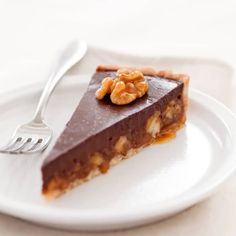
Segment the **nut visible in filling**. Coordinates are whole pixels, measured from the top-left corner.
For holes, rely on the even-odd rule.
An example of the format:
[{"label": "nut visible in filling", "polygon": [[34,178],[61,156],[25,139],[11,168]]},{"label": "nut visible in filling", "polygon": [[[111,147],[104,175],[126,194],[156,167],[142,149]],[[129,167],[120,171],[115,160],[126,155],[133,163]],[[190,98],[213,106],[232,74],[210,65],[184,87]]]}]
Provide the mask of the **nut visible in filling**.
[{"label": "nut visible in filling", "polygon": [[120,137],[116,143],[115,145],[115,149],[116,153],[120,154],[125,155],[127,151],[130,147],[130,144],[126,136],[120,136]]},{"label": "nut visible in filling", "polygon": [[148,119],[146,127],[146,132],[150,134],[153,138],[156,138],[157,135],[160,131],[161,126],[160,113],[158,110],[157,112],[156,112]]},{"label": "nut visible in filling", "polygon": [[145,95],[145,94],[148,90],[148,84],[144,77],[143,73],[141,71],[128,69],[124,68],[122,68],[117,71],[117,74],[115,78],[109,77],[107,77],[103,79],[101,87],[96,91],[96,98],[99,100],[103,99],[106,94],[110,94],[110,98],[113,104],[119,105],[123,105],[131,103],[132,101]]}]

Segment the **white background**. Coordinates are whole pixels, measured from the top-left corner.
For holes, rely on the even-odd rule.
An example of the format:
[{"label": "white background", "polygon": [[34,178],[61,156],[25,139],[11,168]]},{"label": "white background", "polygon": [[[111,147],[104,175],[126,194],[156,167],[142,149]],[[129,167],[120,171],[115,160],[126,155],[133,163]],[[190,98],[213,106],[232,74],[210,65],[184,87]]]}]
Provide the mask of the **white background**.
[{"label": "white background", "polygon": [[[92,44],[117,50],[128,51],[146,54],[150,53],[154,54],[162,44],[168,45],[173,48],[177,45],[189,45],[200,44],[218,47],[229,52],[232,56],[236,55],[235,47],[236,37],[236,1],[222,0],[181,0],[173,1],[167,0],[163,1],[147,0],[121,0],[117,1],[107,0],[90,0],[84,1],[76,0],[38,1],[34,0],[8,1],[0,0],[0,94],[36,81],[43,81],[47,79],[48,72],[58,50],[67,40],[76,36],[84,39]],[[236,181],[234,176],[223,186],[219,192],[206,201],[176,216],[162,222],[123,232],[107,233],[107,235],[176,235],[224,235],[228,236],[236,234],[236,199]],[[0,235],[63,235],[74,235],[70,233],[43,228],[0,214]],[[85,233],[78,233],[75,235],[85,235]]]}]

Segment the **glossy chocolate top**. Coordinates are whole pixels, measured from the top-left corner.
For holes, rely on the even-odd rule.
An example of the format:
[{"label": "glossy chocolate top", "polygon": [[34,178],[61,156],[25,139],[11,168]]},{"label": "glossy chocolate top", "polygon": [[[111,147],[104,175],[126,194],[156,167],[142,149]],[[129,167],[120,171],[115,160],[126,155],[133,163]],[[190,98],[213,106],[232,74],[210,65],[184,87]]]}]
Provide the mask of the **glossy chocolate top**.
[{"label": "glossy chocolate top", "polygon": [[[120,106],[112,104],[108,95],[102,100],[97,100],[95,96],[96,90],[100,87],[102,79],[108,76],[114,77],[116,72],[96,72],[90,82],[87,90],[82,98],[71,119],[67,124],[64,130],[49,155],[45,160],[43,167],[69,152],[72,152],[75,147],[85,142],[90,138],[96,136],[105,130],[110,129],[112,133],[112,127],[120,121],[126,119],[131,119],[134,115],[142,112],[148,109],[155,109],[149,107],[154,103],[156,104],[155,108],[161,110],[163,106],[175,96],[180,93],[183,88],[183,83],[179,81],[163,78],[151,76],[145,76],[145,78],[149,84],[149,89],[147,94],[141,98],[137,99],[133,102],[129,104]],[[97,142],[104,142],[101,138]],[[138,122],[138,120],[133,120],[133,123]],[[93,149],[92,145],[89,149]],[[121,127],[125,127],[121,125]]]},{"label": "glossy chocolate top", "polygon": [[[92,153],[95,148],[105,147],[105,142],[107,142],[108,138],[116,134],[119,135],[130,127],[135,129],[141,122],[142,117],[152,114],[157,109],[161,111],[168,102],[174,98],[177,94],[181,94],[183,87],[183,83],[179,81],[163,78],[151,76],[145,76],[145,78],[149,84],[149,89],[147,94],[141,98],[137,99],[133,102],[129,104],[120,106],[112,104],[108,95],[102,100],[97,100],[95,96],[95,91],[99,88],[104,77],[110,76],[114,78],[115,72],[96,72],[90,82],[87,90],[82,98],[71,119],[67,124],[63,132],[57,141],[51,152],[45,160],[43,166],[44,180],[48,180],[54,169],[58,169],[69,168],[73,165],[72,158],[87,154]],[[54,159],[61,159],[57,161]]]}]

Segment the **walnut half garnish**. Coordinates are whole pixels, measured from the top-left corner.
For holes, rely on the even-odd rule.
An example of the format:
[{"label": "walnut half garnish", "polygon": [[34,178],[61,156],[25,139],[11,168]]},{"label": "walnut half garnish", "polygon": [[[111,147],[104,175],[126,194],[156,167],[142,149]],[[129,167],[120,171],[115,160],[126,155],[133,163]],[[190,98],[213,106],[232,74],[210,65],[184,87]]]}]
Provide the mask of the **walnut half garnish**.
[{"label": "walnut half garnish", "polygon": [[131,103],[133,101],[138,98],[142,97],[148,90],[148,84],[144,77],[143,73],[140,71],[123,68],[118,70],[115,78],[109,77],[107,77],[103,79],[101,87],[96,91],[96,98],[99,100],[103,99],[106,94],[110,94],[110,98],[112,102],[113,103],[119,105],[123,105]]}]

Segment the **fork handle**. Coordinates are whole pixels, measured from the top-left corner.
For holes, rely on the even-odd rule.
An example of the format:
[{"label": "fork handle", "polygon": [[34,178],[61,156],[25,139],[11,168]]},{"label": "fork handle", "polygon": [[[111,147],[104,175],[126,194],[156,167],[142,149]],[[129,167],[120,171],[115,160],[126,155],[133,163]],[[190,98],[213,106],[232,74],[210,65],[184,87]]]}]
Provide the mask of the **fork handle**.
[{"label": "fork handle", "polygon": [[36,123],[43,123],[43,118],[44,112],[50,97],[55,88],[68,70],[74,65],[82,59],[86,52],[87,48],[86,42],[84,41],[72,41],[62,52],[57,61],[55,66],[43,91],[39,100],[34,117],[32,122]]}]

